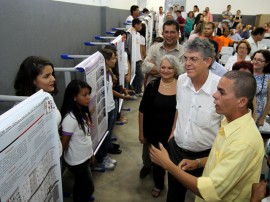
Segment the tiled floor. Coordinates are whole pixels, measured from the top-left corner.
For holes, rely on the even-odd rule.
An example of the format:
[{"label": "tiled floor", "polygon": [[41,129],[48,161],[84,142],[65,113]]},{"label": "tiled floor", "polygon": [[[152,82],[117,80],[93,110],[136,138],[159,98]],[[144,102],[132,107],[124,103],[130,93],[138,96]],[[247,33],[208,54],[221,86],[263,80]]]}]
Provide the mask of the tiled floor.
[{"label": "tiled floor", "polygon": [[[128,117],[128,124],[121,126],[116,125],[113,133],[117,136],[118,142],[121,146],[122,152],[120,155],[111,155],[111,157],[117,160],[117,165],[114,171],[108,171],[104,173],[94,172],[92,173],[93,175],[95,187],[94,197],[96,202],[149,202],[153,201],[158,202],[162,202],[166,201],[167,184],[161,195],[157,198],[153,198],[151,195],[151,190],[154,186],[152,175],[148,175],[145,179],[139,179],[139,173],[142,166],[142,158],[141,160],[142,146],[138,139],[138,108],[140,101],[139,97],[136,101],[126,101],[123,108],[131,108],[131,111],[123,111],[122,116]],[[63,181],[64,191],[72,192],[72,176],[67,172],[64,173]],[[188,193],[187,196],[187,202],[193,201],[192,194]],[[64,202],[71,202],[72,198],[64,198]]]}]

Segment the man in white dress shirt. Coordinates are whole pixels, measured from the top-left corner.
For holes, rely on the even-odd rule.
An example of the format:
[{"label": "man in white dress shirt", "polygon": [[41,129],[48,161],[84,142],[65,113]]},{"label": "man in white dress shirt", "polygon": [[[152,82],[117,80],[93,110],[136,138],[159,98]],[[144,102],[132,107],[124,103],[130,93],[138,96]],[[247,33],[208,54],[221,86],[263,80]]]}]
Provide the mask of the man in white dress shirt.
[{"label": "man in white dress shirt", "polygon": [[[217,114],[215,108],[213,95],[217,88],[220,77],[212,73],[209,69],[215,57],[214,47],[207,39],[199,38],[194,38],[196,39],[187,42],[185,48],[184,58],[186,73],[179,76],[177,86],[177,111],[175,115],[175,119],[171,135],[169,139],[169,152],[170,158],[177,166],[182,159],[197,159],[208,156],[220,126],[221,119],[221,115]],[[185,197],[186,189],[175,177],[168,173],[168,185],[167,202],[185,202]],[[187,172],[195,176],[201,176],[203,170],[199,165],[198,169]]]},{"label": "man in white dress shirt", "polygon": [[249,43],[251,47],[251,50],[249,55],[251,56],[258,50],[259,50],[258,46],[258,42],[262,40],[264,37],[265,33],[265,29],[262,27],[257,27],[256,29],[252,31],[251,35],[247,40]]}]

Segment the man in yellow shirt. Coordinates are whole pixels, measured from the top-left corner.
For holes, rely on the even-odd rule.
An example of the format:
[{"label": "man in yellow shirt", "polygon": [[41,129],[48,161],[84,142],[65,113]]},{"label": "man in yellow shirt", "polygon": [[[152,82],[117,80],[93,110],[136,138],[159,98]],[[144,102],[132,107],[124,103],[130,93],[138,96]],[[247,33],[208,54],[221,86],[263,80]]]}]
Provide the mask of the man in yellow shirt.
[{"label": "man in yellow shirt", "polygon": [[[213,94],[216,112],[225,116],[221,124],[221,127],[211,150],[209,157],[193,160],[189,160],[185,159],[180,162],[178,166],[171,161],[165,148],[160,143],[160,149],[151,146],[150,151],[151,160],[155,163],[161,166],[173,175],[185,186],[197,195],[196,201],[249,201],[252,187],[252,184],[259,181],[264,151],[263,141],[254,121],[248,108],[251,104],[256,91],[256,82],[253,76],[249,73],[237,71],[229,71],[220,80],[217,88],[217,92]],[[202,177],[195,177],[185,172],[185,170],[193,170],[203,166],[205,167]]]}]

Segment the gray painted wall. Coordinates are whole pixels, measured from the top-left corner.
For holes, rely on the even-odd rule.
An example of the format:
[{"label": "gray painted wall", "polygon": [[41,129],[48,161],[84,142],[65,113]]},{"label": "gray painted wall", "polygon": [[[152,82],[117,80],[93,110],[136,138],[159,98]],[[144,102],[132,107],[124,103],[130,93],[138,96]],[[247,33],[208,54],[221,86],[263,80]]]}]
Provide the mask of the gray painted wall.
[{"label": "gray painted wall", "polygon": [[[60,58],[60,54],[64,53],[71,54],[91,54],[97,51],[99,47],[88,47],[84,45],[84,41],[95,41],[93,36],[100,35],[105,35],[105,31],[110,31],[112,27],[121,27],[129,12],[128,10],[111,9],[106,7],[102,7],[58,2],[47,0],[0,0],[0,38],[1,42],[0,51],[0,59],[1,63],[0,74],[0,94],[7,95],[14,95],[13,83],[15,76],[20,64],[27,56],[34,55],[38,55],[43,56],[51,60],[56,67],[73,67],[81,60],[64,60]],[[55,97],[58,102],[63,96],[64,87],[63,74],[59,73],[56,75],[58,84],[60,88],[60,93]],[[3,106],[8,104],[0,102],[0,111]]]},{"label": "gray painted wall", "polygon": [[[64,53],[71,54],[91,54],[97,51],[100,47],[88,47],[83,44],[86,41],[94,41],[94,36],[99,35],[105,35],[106,31],[110,31],[112,27],[123,27],[123,23],[129,13],[129,10],[114,9],[106,7],[102,7],[67,3],[48,0],[0,0],[0,38],[1,42],[0,51],[0,59],[1,63],[0,74],[0,94],[7,95],[14,95],[13,82],[16,73],[22,60],[31,55],[38,55],[46,57],[51,60],[56,67],[73,67],[81,60],[64,60],[60,58],[60,54]],[[56,102],[59,107],[65,86],[62,72],[57,74],[57,83],[59,87],[59,93],[56,97]],[[255,16],[243,16],[244,23],[255,24]],[[0,102],[0,111],[8,105],[12,104]],[[219,20],[220,15],[214,15],[214,20]],[[77,73],[74,77],[80,77]]]},{"label": "gray painted wall", "polygon": [[[256,17],[257,16],[249,15],[242,15],[242,23],[244,24],[248,24],[255,25]],[[221,15],[213,14],[213,21],[218,21],[218,22],[222,21],[222,17]]]}]

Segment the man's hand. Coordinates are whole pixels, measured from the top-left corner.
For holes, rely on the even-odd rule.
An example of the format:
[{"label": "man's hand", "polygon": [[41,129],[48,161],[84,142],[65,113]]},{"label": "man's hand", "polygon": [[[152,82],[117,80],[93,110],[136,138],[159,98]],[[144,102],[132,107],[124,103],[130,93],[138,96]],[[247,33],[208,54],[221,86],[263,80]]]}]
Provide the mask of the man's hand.
[{"label": "man's hand", "polygon": [[178,167],[185,171],[188,170],[194,170],[198,168],[198,161],[196,160],[183,159],[178,165]]},{"label": "man's hand", "polygon": [[252,193],[251,197],[250,202],[260,202],[264,197],[265,199],[266,192],[266,188],[267,184],[266,181],[262,181],[259,183],[253,183],[252,186]]},{"label": "man's hand", "polygon": [[149,150],[150,152],[151,161],[160,166],[164,168],[165,169],[169,168],[168,167],[168,165],[172,164],[172,162],[169,157],[167,150],[165,149],[161,143],[159,143],[159,145],[160,149],[157,148],[152,145],[151,145]]}]

